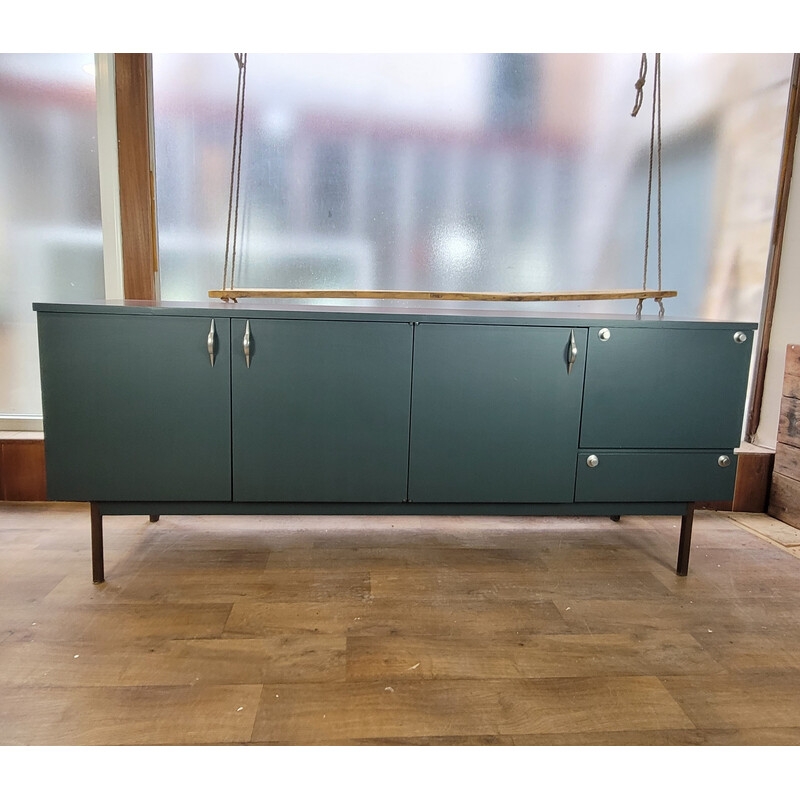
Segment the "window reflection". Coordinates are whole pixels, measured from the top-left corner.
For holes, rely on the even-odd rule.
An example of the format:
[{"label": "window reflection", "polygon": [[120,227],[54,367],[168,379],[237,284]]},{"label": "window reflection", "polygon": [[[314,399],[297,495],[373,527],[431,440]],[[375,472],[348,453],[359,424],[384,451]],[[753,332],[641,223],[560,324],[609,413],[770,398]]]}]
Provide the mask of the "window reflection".
[{"label": "window reflection", "polygon": [[0,376],[0,414],[17,416],[41,414],[36,324],[32,302],[98,299],[104,296],[94,73],[94,54],[0,54]]},{"label": "window reflection", "polygon": [[[630,118],[640,55],[512,54],[434,55],[249,55],[241,198],[243,235],[236,285],[282,288],[383,288],[435,290],[542,291],[640,287],[643,254],[650,94],[638,118]],[[680,292],[666,307],[671,315],[758,319],[791,69],[791,55],[663,55],[664,286]],[[162,291],[164,299],[200,300],[221,282],[237,67],[232,55],[157,55],[153,57]],[[613,303],[537,305],[546,310],[631,311],[628,306]],[[655,287],[656,253],[652,254],[649,286]]]}]

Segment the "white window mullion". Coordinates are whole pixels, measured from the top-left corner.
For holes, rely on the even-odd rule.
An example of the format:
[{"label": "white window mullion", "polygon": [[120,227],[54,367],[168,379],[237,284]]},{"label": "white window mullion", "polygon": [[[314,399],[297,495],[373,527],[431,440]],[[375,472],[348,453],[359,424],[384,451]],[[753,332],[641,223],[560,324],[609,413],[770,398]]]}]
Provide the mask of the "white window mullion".
[{"label": "white window mullion", "polygon": [[105,290],[106,300],[120,300],[124,298],[123,263],[120,205],[120,191],[118,161],[118,147],[114,53],[95,53],[95,69],[98,141],[98,151],[103,247]]}]

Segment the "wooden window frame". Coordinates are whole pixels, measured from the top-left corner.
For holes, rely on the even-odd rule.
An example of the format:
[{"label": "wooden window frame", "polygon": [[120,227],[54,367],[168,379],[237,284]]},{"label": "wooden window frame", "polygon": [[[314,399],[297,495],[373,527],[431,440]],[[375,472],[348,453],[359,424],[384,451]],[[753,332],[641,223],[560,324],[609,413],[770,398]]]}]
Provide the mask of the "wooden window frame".
[{"label": "wooden window frame", "polygon": [[156,301],[159,295],[157,275],[158,265],[158,252],[152,117],[152,68],[151,55],[147,53],[115,53],[115,72],[120,214],[124,299]]}]

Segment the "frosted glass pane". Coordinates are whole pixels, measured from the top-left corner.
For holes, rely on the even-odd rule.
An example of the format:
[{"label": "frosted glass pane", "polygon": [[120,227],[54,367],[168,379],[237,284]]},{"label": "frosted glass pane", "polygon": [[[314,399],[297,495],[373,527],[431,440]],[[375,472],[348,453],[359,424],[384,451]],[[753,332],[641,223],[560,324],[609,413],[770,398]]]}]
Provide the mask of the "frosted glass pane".
[{"label": "frosted glass pane", "polygon": [[[640,54],[249,55],[240,216],[243,235],[235,285],[286,288],[542,291],[640,288],[642,281],[651,81],[639,117],[631,118]],[[670,315],[758,319],[788,94],[792,54],[663,55],[663,285],[680,293],[666,305]],[[162,298],[200,301],[211,288],[221,288],[237,69],[233,55],[155,54],[154,93]],[[537,304],[536,309],[632,312],[634,303]],[[657,259],[652,251],[648,287],[656,288]]]},{"label": "frosted glass pane", "polygon": [[31,307],[34,301],[65,301],[103,298],[104,290],[96,133],[96,109],[92,54],[0,54],[0,415],[41,415],[36,319]]}]

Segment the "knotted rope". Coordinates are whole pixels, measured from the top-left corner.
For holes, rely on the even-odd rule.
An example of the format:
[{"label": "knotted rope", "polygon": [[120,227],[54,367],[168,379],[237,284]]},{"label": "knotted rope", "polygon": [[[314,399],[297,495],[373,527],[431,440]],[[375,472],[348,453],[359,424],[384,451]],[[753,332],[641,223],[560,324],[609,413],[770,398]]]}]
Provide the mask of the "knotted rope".
[{"label": "knotted rope", "polygon": [[643,100],[643,88],[645,84],[647,71],[647,57],[646,53],[642,53],[642,59],[641,57],[639,77],[635,84],[636,96],[634,106],[631,114],[632,118],[636,116],[641,108]]}]

